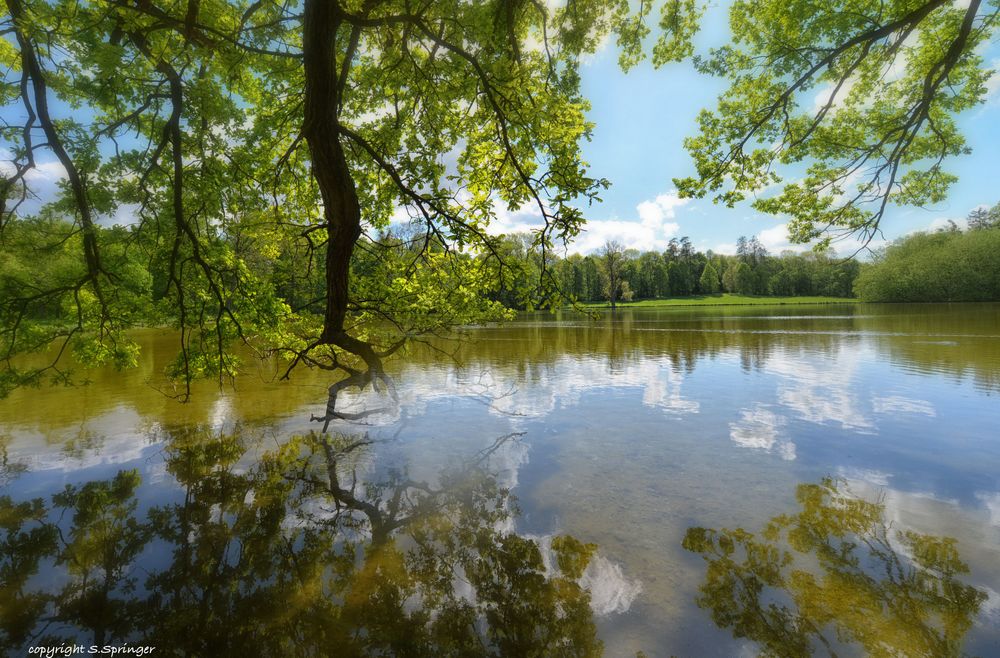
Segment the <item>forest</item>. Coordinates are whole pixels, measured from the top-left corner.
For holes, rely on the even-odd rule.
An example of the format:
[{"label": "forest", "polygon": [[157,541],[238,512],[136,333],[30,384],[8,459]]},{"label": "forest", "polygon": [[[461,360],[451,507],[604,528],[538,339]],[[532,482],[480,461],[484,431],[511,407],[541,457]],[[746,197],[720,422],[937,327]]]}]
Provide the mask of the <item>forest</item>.
[{"label": "forest", "polygon": [[[672,240],[663,252],[626,249],[619,243],[611,241],[593,255],[572,254],[562,258],[552,258],[549,265],[560,290],[567,299],[587,302],[610,301],[613,293],[615,302],[715,294],[723,292],[751,295],[792,297],[801,296],[851,297],[853,284],[861,267],[857,260],[839,257],[832,252],[788,252],[777,255],[770,254],[758,239],[741,236],[737,242],[737,255],[727,255],[695,250],[687,237]],[[504,241],[518,265],[522,287],[542,269],[540,254],[532,249],[527,237],[514,235]],[[490,294],[511,308],[524,308],[512,291],[501,290]]]}]

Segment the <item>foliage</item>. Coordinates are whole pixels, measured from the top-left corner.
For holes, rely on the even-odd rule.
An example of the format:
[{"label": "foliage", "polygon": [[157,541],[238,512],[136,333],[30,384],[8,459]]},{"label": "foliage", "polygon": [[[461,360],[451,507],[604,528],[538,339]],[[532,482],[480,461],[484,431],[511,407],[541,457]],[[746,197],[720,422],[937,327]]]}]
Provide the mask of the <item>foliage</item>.
[{"label": "foliage", "polygon": [[[140,324],[170,323],[179,329],[179,354],[170,371],[186,384],[198,377],[229,378],[241,369],[231,347],[240,340],[258,351],[348,375],[342,386],[387,383],[382,361],[413,337],[467,321],[503,317],[504,309],[481,293],[497,284],[514,297],[558,301],[553,277],[544,264],[555,245],[576,236],[584,222],[583,210],[609,183],[589,173],[579,147],[592,131],[580,85],[579,63],[609,37],[617,39],[626,69],[643,57],[652,3],[586,0],[565,5],[503,0],[444,0],[426,3],[262,0],[61,2],[56,0],[5,0],[0,101],[5,117],[23,117],[0,128],[6,160],[0,185],[0,240],[58,255],[33,282],[29,259],[6,259],[0,310],[1,393],[51,377],[69,382],[61,356],[71,346],[90,362],[112,361],[125,367],[137,357],[125,331]],[[537,278],[525,279],[504,265],[500,239],[487,230],[499,209],[531,206],[543,218],[530,243],[543,254]],[[665,3],[652,55],[656,65],[686,57],[700,12],[692,1]],[[32,211],[33,172],[44,163],[66,172],[58,197]],[[25,369],[15,359],[55,340],[64,341],[55,360]],[[403,242],[380,244],[391,223],[396,230],[410,219]],[[104,228],[124,218],[129,230]]]},{"label": "foliage", "polygon": [[699,281],[699,287],[701,291],[707,294],[713,294],[721,291],[721,285],[718,273],[710,261],[703,268]]},{"label": "foliage", "polygon": [[[17,386],[39,384],[46,369],[12,362],[13,355],[42,351],[54,341],[61,340],[61,352],[71,352],[80,360],[95,365],[112,364],[120,368],[134,366],[138,347],[121,332],[138,322],[148,322],[155,317],[151,274],[141,257],[128,243],[128,231],[108,228],[99,232],[104,236],[103,266],[118,282],[114,295],[114,310],[103,313],[101,300],[90,291],[75,285],[85,274],[85,268],[78,258],[82,243],[81,233],[69,224],[44,215],[9,223],[0,234],[0,338],[6,353],[5,367],[0,370],[0,399]],[[53,381],[69,381],[69,373],[55,363],[49,370]],[[84,326],[97,327],[95,332],[83,331]]]},{"label": "foliage", "polygon": [[631,301],[633,294],[627,279],[623,275],[623,267],[626,256],[624,246],[618,241],[607,241],[599,253],[600,269],[603,281],[602,290],[603,294],[610,302],[611,308],[614,309],[618,300]]},{"label": "foliage", "polygon": [[[992,0],[955,3],[948,0],[892,0],[876,3],[841,0],[819,3],[806,0],[737,0],[729,10],[732,42],[695,61],[701,71],[730,81],[715,110],[699,115],[700,134],[685,141],[697,167],[698,177],[674,181],[684,195],[701,197],[709,194],[730,206],[753,194],[757,210],[790,215],[789,230],[792,241],[807,242],[816,239],[822,249],[835,237],[856,234],[870,240],[889,205],[920,205],[941,201],[955,177],[943,169],[945,159],[970,151],[956,125],[956,116],[982,102],[992,70],[980,54],[980,47],[995,36],[1000,5]],[[775,195],[763,192],[782,182],[781,167],[797,178]]]},{"label": "foliage", "polygon": [[902,238],[892,245],[875,261],[863,267],[854,287],[855,292],[863,301],[914,302],[1000,301],[1000,227],[989,223],[989,213],[981,220],[976,213],[970,217],[970,227],[976,227],[963,232],[956,228],[930,233],[918,233]]},{"label": "foliage", "polygon": [[715,306],[761,306],[815,304],[834,304],[853,303],[858,300],[851,298],[812,296],[781,297],[775,296],[747,296],[728,293],[722,293],[714,295],[696,295],[676,298],[643,300],[629,303],[629,307],[655,308],[660,307]]}]

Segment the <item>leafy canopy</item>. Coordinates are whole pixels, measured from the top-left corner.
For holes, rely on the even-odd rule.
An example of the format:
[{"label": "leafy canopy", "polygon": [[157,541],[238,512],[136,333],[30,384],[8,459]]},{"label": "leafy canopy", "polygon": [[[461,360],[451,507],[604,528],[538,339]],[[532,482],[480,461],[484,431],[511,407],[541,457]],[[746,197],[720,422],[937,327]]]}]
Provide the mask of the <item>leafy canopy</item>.
[{"label": "leafy canopy", "polygon": [[[821,248],[837,237],[857,236],[870,241],[890,204],[922,205],[942,201],[954,177],[943,169],[946,159],[970,151],[956,124],[956,116],[983,101],[991,71],[984,63],[980,47],[995,35],[1000,5],[994,0],[958,3],[947,0],[891,0],[877,3],[853,0],[834,0],[818,3],[801,0],[737,0],[730,11],[731,43],[695,60],[700,70],[730,81],[714,111],[705,110],[699,115],[700,134],[685,141],[697,167],[697,177],[675,180],[683,195],[707,196],[731,206],[753,194],[755,207],[763,212],[788,214],[790,238],[801,243],[817,239]],[[765,190],[782,183],[785,170],[796,177],[775,194],[765,195]]]},{"label": "leafy canopy", "polygon": [[[139,324],[172,324],[180,330],[179,356],[170,371],[181,379],[233,376],[240,368],[229,347],[236,341],[303,363],[345,373],[350,385],[386,383],[381,361],[411,338],[458,324],[503,316],[503,309],[480,294],[483,289],[516,281],[488,228],[500,207],[533,206],[542,220],[532,242],[544,252],[582,230],[584,208],[607,184],[582,161],[579,144],[591,134],[577,68],[608,37],[616,38],[626,68],[642,58],[652,4],[585,0],[554,4],[530,0],[436,0],[432,2],[347,0],[5,0],[0,43],[3,169],[0,241],[20,251],[0,272],[0,359],[4,361],[0,393],[53,376],[68,380],[60,358],[71,349],[91,363],[134,364],[137,350],[124,331]],[[692,1],[665,3],[652,56],[657,64],[687,56],[699,13]],[[34,172],[54,159],[66,173],[59,195],[37,211],[32,204]],[[57,341],[57,355],[45,363],[25,366],[17,357]],[[551,275],[543,268],[531,287],[555,292]],[[127,230],[104,228],[116,217],[129,220]]]}]

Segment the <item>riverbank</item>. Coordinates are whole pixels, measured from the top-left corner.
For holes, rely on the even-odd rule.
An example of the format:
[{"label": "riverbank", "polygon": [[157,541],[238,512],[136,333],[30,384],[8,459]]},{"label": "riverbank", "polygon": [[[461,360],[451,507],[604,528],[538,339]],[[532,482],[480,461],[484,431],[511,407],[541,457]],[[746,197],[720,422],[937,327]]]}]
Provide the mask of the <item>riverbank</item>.
[{"label": "riverbank", "polygon": [[[758,296],[731,294],[699,295],[673,298],[651,299],[629,302],[618,302],[617,307],[663,307],[688,306],[763,305],[822,304],[858,303],[859,299],[821,296],[792,296],[788,297],[770,296]],[[586,308],[609,308],[609,304],[606,302],[582,304]]]}]

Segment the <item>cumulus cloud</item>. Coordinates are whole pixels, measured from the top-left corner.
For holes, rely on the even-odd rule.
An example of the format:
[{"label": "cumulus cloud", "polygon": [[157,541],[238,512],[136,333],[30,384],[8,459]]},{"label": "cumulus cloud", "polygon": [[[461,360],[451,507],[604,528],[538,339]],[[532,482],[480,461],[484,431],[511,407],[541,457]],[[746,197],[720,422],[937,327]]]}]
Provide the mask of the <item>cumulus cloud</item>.
[{"label": "cumulus cloud", "polygon": [[686,204],[688,200],[679,197],[675,190],[666,194],[661,194],[651,201],[644,201],[637,205],[637,211],[643,227],[655,229],[663,228],[665,226],[672,227],[675,232],[679,227],[674,223],[667,224],[664,220],[675,218],[676,213],[675,209]]},{"label": "cumulus cloud", "polygon": [[569,247],[570,252],[586,254],[595,252],[610,240],[617,240],[627,248],[633,248],[645,251],[652,250],[660,251],[666,248],[670,238],[678,235],[679,225],[675,223],[668,223],[658,230],[650,228],[638,222],[614,219],[616,220],[592,220],[587,222],[585,232],[578,236]]},{"label": "cumulus cloud", "polygon": [[124,226],[131,226],[139,223],[139,219],[138,212],[140,207],[139,204],[120,204],[110,215],[99,217],[98,223],[105,226],[113,226],[117,225]]},{"label": "cumulus cloud", "polygon": [[569,248],[572,252],[587,254],[598,250],[607,240],[619,240],[627,248],[634,248],[642,250],[664,250],[670,239],[678,235],[681,227],[676,221],[677,209],[687,204],[690,200],[680,198],[677,192],[674,190],[640,203],[636,206],[638,221],[623,220],[618,218],[605,220],[589,220],[584,231]]},{"label": "cumulus cloud", "polygon": [[[583,232],[567,247],[570,253],[588,254],[597,251],[609,240],[617,240],[627,248],[664,250],[671,238],[679,234],[680,226],[675,220],[678,208],[687,204],[689,200],[680,198],[676,191],[671,191],[640,203],[636,207],[636,219],[588,219]],[[507,234],[527,232],[540,229],[544,221],[538,206],[526,205],[516,211],[498,207],[495,221],[488,227],[491,234]]]},{"label": "cumulus cloud", "polygon": [[522,233],[537,230],[543,226],[544,220],[540,209],[535,204],[528,204],[516,210],[511,210],[498,203],[496,210],[496,218],[488,228],[488,232],[494,234],[503,234]]},{"label": "cumulus cloud", "polygon": [[808,245],[794,244],[790,242],[787,223],[783,223],[761,231],[757,235],[758,240],[772,253],[779,253],[786,250],[801,251],[808,249]]},{"label": "cumulus cloud", "polygon": [[53,160],[45,162],[37,162],[35,167],[27,172],[26,178],[29,182],[50,183],[55,183],[62,179],[66,178],[67,174],[65,169],[60,162]]},{"label": "cumulus cloud", "polygon": [[780,437],[780,428],[786,422],[783,417],[758,404],[751,408],[742,410],[740,420],[730,423],[730,437],[733,442],[742,447],[770,452],[774,451],[785,460],[794,460],[796,455],[794,442]]},{"label": "cumulus cloud", "polygon": [[990,523],[996,527],[1000,527],[1000,492],[991,492],[981,491],[976,493],[976,497],[983,505],[989,513]]},{"label": "cumulus cloud", "polygon": [[[58,183],[66,177],[66,172],[63,166],[56,160],[36,160],[35,166],[24,174],[24,181],[33,196],[20,210],[24,213],[30,213],[37,212],[43,203],[49,202],[55,198],[58,192]],[[13,163],[14,155],[7,149],[0,148],[0,172],[5,176],[10,176],[16,171]]]},{"label": "cumulus cloud", "polygon": [[859,433],[875,433],[875,422],[862,411],[862,400],[857,389],[857,373],[862,364],[871,359],[870,349],[863,350],[848,340],[837,351],[830,354],[828,363],[821,367],[812,363],[794,350],[783,350],[774,354],[765,364],[765,371],[779,378],[778,391],[778,402],[795,417],[812,423],[838,425],[842,428]]},{"label": "cumulus cloud", "polygon": [[813,114],[818,113],[829,103],[831,107],[830,112],[835,112],[843,105],[857,81],[853,78],[849,78],[839,89],[832,83],[827,84],[820,88],[814,97],[813,102]]},{"label": "cumulus cloud", "polygon": [[873,409],[876,413],[882,413],[891,414],[904,413],[924,415],[931,417],[936,417],[936,412],[932,404],[928,401],[908,398],[901,396],[896,395],[884,397],[874,397],[872,401]]}]

